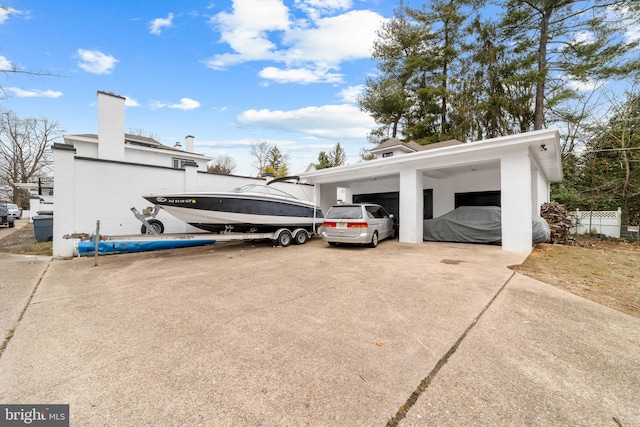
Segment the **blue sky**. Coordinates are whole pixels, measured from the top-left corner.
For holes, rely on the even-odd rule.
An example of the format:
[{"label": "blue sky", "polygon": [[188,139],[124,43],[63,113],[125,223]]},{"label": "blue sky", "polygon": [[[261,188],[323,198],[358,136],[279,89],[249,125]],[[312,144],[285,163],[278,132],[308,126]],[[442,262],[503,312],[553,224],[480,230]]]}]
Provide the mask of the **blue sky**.
[{"label": "blue sky", "polygon": [[[233,174],[254,176],[257,171],[249,154],[251,144],[263,141],[276,145],[290,157],[289,172],[301,173],[309,163],[317,161],[320,150],[328,151],[339,141],[348,153],[347,163],[357,163],[361,148],[372,148],[365,135],[376,125],[368,115],[360,111],[355,100],[368,76],[377,71],[370,55],[376,32],[385,20],[391,18],[397,2],[386,0],[235,0],[215,1],[117,0],[103,1],[5,0],[0,11],[0,70],[14,68],[52,75],[40,77],[26,74],[0,73],[0,85],[4,90],[0,108],[12,110],[20,117],[45,117],[59,122],[66,134],[97,133],[96,91],[106,91],[127,97],[125,131],[140,131],[170,146],[190,135],[196,136],[196,151],[212,157],[229,154],[238,164]],[[640,25],[630,25],[627,37],[637,39],[640,35]],[[405,5],[420,8],[424,1],[405,0]]]},{"label": "blue sky", "polygon": [[[263,141],[275,144],[290,156],[289,173],[302,172],[309,163],[316,161],[320,150],[330,150],[338,141],[346,148],[349,163],[358,162],[360,148],[370,148],[365,135],[375,124],[369,116],[359,111],[355,98],[368,76],[376,69],[369,57],[376,30],[393,15],[394,1],[354,0],[131,1],[127,0],[95,1],[8,0],[0,14],[0,69],[12,68],[55,75],[42,77],[11,73],[0,76],[5,93],[0,106],[14,111],[22,118],[43,116],[60,123],[66,134],[97,133],[96,91],[114,92],[127,98],[125,131],[140,130],[171,146],[190,134],[196,136],[196,151],[210,156],[231,155],[237,164],[234,174],[255,176],[256,171],[249,153],[251,143]],[[421,2],[405,2],[418,7]]]}]

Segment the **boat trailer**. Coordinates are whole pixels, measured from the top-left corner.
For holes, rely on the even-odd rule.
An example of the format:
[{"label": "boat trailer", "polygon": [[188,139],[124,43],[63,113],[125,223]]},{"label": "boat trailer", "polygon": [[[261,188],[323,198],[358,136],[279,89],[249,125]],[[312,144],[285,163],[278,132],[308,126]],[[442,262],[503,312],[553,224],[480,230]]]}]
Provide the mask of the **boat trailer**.
[{"label": "boat trailer", "polygon": [[209,245],[220,242],[271,240],[275,245],[285,247],[289,246],[293,243],[299,245],[306,243],[317,232],[315,227],[311,230],[301,227],[292,228],[283,227],[272,232],[233,232],[233,227],[229,226],[223,231],[218,233],[206,232],[182,233],[164,233],[164,224],[155,218],[160,208],[157,206],[145,208],[141,214],[135,207],[131,208],[132,213],[142,223],[141,234],[119,235],[100,235],[99,230],[99,223],[95,234],[90,235],[86,233],[67,235],[63,238],[81,238],[76,247],[78,256],[92,256],[96,254],[108,254],[129,253]]}]

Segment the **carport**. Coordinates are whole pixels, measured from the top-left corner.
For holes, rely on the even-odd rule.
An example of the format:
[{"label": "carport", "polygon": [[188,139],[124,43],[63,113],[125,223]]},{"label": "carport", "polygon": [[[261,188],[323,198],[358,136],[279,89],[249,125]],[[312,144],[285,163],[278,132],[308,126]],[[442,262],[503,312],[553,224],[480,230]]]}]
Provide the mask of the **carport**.
[{"label": "carport", "polygon": [[300,177],[315,185],[315,198],[325,213],[338,199],[338,189],[343,189],[345,202],[363,201],[368,193],[374,197],[398,193],[399,240],[403,243],[421,243],[423,239],[423,220],[425,216],[425,207],[433,209],[432,216],[437,217],[456,208],[456,197],[475,195],[479,197],[498,193],[502,210],[502,250],[512,252],[530,252],[532,245],[532,216],[538,215],[541,204],[548,201],[550,196],[550,183],[562,181],[562,168],[559,132],[553,128],[503,137],[438,148],[305,173]]}]

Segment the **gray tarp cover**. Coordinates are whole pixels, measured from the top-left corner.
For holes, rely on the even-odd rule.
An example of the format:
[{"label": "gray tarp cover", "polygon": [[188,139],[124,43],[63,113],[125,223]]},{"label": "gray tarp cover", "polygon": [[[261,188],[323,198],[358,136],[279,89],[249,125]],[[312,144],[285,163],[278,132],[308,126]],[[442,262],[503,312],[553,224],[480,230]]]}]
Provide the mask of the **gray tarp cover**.
[{"label": "gray tarp cover", "polygon": [[[424,220],[424,226],[423,237],[425,241],[445,241],[469,243],[501,243],[501,208],[492,206],[462,206],[437,218]],[[542,243],[550,237],[550,230],[546,221],[539,216],[532,219],[533,244]]]}]

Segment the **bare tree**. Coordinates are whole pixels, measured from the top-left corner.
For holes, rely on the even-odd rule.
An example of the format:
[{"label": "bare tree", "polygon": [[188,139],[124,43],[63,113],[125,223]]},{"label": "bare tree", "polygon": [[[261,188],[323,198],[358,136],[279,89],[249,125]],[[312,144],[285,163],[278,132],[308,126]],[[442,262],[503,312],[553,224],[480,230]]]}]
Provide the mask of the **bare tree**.
[{"label": "bare tree", "polygon": [[251,149],[250,153],[255,159],[254,165],[258,170],[258,176],[260,177],[264,173],[268,163],[269,154],[270,154],[274,146],[265,141],[256,142],[251,145]]},{"label": "bare tree", "polygon": [[49,146],[63,135],[63,130],[57,121],[51,121],[46,118],[31,118],[21,119],[13,111],[0,111],[0,187],[4,190],[6,198],[24,207],[28,201],[28,195],[17,187],[16,183],[26,183],[35,178],[47,176],[50,172],[51,154]]},{"label": "bare tree", "polygon": [[133,135],[140,136],[152,139],[156,141],[160,140],[159,139],[157,135],[150,131],[145,130],[140,128],[130,128],[129,130],[129,134]]},{"label": "bare tree", "polygon": [[210,165],[208,167],[208,172],[221,174],[230,175],[237,166],[235,160],[231,156],[227,155],[221,155],[216,158],[212,160]]}]

